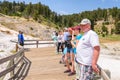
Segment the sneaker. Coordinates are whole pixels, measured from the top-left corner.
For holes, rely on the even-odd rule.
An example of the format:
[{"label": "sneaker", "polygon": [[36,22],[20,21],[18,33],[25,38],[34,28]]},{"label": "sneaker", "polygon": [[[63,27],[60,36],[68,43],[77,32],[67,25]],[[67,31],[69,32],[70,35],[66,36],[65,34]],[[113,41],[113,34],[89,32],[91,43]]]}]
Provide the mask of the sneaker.
[{"label": "sneaker", "polygon": [[68,70],[64,71],[64,73],[72,72],[70,71],[72,70]]},{"label": "sneaker", "polygon": [[67,75],[70,76],[77,74],[74,72],[71,72]]},{"label": "sneaker", "polygon": [[63,52],[60,52],[60,54],[63,54]]}]

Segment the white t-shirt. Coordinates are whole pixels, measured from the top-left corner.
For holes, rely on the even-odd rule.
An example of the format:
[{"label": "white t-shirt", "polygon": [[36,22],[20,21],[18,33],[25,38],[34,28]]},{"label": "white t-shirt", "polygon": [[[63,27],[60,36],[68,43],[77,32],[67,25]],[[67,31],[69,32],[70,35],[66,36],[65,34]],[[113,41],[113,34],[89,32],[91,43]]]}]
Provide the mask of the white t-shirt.
[{"label": "white t-shirt", "polygon": [[77,53],[76,56],[76,60],[80,63],[86,65],[91,65],[92,63],[93,52],[93,48],[96,46],[99,46],[99,40],[98,36],[94,31],[90,30],[88,32],[84,33],[84,34],[81,39],[80,39],[76,49]]},{"label": "white t-shirt", "polygon": [[63,35],[58,35],[57,40],[58,38],[58,42],[62,42],[63,40]]},{"label": "white t-shirt", "polygon": [[64,35],[63,37],[64,41],[67,41],[68,37],[70,34],[69,32],[64,32],[63,36]]}]

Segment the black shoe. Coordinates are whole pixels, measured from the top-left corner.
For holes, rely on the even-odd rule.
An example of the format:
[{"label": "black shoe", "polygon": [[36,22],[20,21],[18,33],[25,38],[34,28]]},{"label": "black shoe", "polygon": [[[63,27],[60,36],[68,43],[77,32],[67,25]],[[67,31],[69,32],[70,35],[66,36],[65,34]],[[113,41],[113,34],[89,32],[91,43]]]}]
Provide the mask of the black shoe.
[{"label": "black shoe", "polygon": [[70,62],[69,65],[72,65],[72,62]]},{"label": "black shoe", "polygon": [[59,61],[60,64],[62,64],[62,61]]},{"label": "black shoe", "polygon": [[72,72],[70,71],[72,70],[68,70],[64,71],[64,73]]},{"label": "black shoe", "polygon": [[66,65],[65,63],[64,67],[68,66]]},{"label": "black shoe", "polygon": [[74,72],[71,72],[67,75],[70,76],[77,74]]}]

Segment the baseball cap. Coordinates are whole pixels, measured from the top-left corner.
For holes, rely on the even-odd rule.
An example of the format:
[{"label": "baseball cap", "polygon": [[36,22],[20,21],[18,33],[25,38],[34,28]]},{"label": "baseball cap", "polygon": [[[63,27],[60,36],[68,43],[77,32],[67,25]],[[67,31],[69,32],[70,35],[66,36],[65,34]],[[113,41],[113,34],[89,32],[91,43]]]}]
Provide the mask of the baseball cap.
[{"label": "baseball cap", "polygon": [[79,25],[83,25],[90,24],[91,26],[91,21],[88,19],[86,18],[82,20]]}]

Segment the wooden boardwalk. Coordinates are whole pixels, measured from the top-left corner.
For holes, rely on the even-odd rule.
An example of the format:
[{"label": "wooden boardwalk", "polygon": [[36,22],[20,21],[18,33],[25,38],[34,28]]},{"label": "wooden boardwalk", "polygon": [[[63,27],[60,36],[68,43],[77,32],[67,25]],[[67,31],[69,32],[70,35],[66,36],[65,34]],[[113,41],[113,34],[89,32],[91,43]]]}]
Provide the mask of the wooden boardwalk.
[{"label": "wooden boardwalk", "polygon": [[29,72],[26,78],[24,79],[27,80],[72,80],[76,77],[74,76],[68,76],[67,77],[68,73],[63,73],[66,68],[63,64],[59,64],[59,61],[61,57],[61,54],[57,55],[55,53],[55,49],[52,47],[48,47],[46,48],[38,48],[30,49],[29,51],[25,52],[26,57],[32,62],[31,65]]}]

